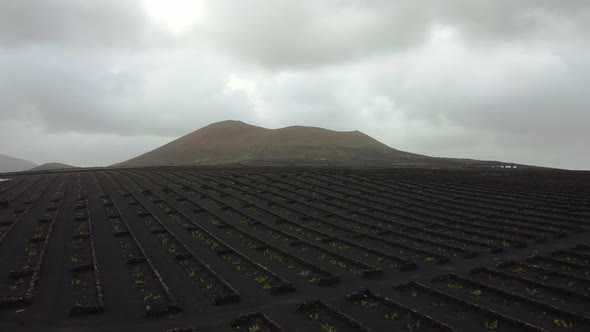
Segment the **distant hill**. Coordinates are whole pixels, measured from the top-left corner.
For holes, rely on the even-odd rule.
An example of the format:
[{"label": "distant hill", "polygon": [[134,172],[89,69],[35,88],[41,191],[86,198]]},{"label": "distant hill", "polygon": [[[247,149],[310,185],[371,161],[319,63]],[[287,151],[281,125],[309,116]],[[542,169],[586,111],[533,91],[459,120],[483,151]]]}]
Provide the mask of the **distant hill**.
[{"label": "distant hill", "polygon": [[29,171],[42,171],[55,170],[66,169],[77,168],[77,166],[75,166],[59,163],[53,162],[55,163],[46,163],[35,167],[28,170]]},{"label": "distant hill", "polygon": [[15,172],[28,170],[38,165],[33,162],[12,157],[0,154],[0,172]]},{"label": "distant hill", "polygon": [[453,162],[464,164],[477,161],[454,159],[433,158],[394,149],[358,131],[339,132],[315,127],[294,126],[278,129],[269,129],[251,125],[238,121],[223,121],[206,126],[156,149],[124,162],[114,165],[131,167],[173,165],[225,165],[229,164],[256,165],[349,165],[353,166],[424,165]]}]

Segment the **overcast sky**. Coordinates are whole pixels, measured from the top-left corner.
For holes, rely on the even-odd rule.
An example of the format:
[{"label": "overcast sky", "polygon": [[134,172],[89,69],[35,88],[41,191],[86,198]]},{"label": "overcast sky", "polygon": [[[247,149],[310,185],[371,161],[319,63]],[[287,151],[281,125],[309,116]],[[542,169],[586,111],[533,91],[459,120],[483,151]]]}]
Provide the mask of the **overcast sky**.
[{"label": "overcast sky", "polygon": [[338,130],[359,130],[395,148],[433,156],[477,158],[576,169],[590,169],[590,0],[535,0],[281,1],[215,0],[211,1],[131,0],[0,0],[0,153],[41,163],[55,161],[84,166],[107,165],[128,159],[213,122],[232,119],[271,128],[300,124]]}]

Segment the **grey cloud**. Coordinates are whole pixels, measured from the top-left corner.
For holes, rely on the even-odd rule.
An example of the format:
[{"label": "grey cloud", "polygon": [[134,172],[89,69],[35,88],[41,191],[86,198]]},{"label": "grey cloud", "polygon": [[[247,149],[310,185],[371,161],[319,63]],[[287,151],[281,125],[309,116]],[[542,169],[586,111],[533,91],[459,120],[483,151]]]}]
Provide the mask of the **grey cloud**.
[{"label": "grey cloud", "polygon": [[[65,132],[110,133],[125,136],[142,135],[167,136],[184,134],[212,121],[223,120],[223,116],[238,117],[249,113],[245,106],[244,96],[240,94],[225,93],[226,72],[220,68],[221,64],[209,59],[202,59],[196,63],[190,63],[191,59],[199,59],[198,54],[190,51],[168,64],[159,63],[161,55],[144,54],[142,61],[135,61],[136,56],[124,57],[120,56],[92,58],[80,56],[52,48],[39,47],[25,52],[10,51],[0,52],[0,112],[2,118],[21,118],[40,126],[49,133]],[[166,62],[175,57],[165,53]]]},{"label": "grey cloud", "polygon": [[41,127],[27,121],[13,120],[0,122],[0,142],[13,142],[12,144],[0,146],[3,152],[12,156],[32,156],[38,164],[59,161],[79,166],[107,166],[126,159],[131,155],[137,155],[170,141],[174,137],[135,136],[127,137],[111,134],[60,132],[47,132]]},{"label": "grey cloud", "polygon": [[[587,158],[573,152],[581,148],[580,142],[590,141],[590,134],[587,129],[590,118],[585,98],[590,94],[590,75],[585,75],[590,67],[590,60],[579,58],[580,49],[560,48],[561,56],[555,56],[555,48],[523,51],[519,49],[491,49],[488,54],[460,46],[451,46],[452,52],[435,45],[409,52],[405,58],[339,66],[323,70],[292,72],[275,76],[259,85],[262,100],[273,115],[272,119],[275,126],[301,123],[310,125],[321,124],[337,130],[361,130],[396,148],[437,156],[470,156],[474,158],[510,160],[525,163],[529,160],[542,160],[544,164],[559,167],[574,167],[582,164],[589,166]],[[564,157],[571,152],[571,160]]]},{"label": "grey cloud", "polygon": [[302,2],[284,1],[255,1],[237,2],[233,1],[216,1],[206,7],[209,15],[208,24],[195,25],[195,38],[207,40],[238,58],[256,63],[271,70],[329,65],[397,52],[401,52],[421,45],[429,38],[437,27],[444,26],[456,28],[460,34],[474,43],[517,42],[550,41],[561,38],[580,38],[588,41],[586,32],[590,27],[590,4],[583,0],[574,0],[565,2],[528,0],[520,1],[500,0],[496,1],[438,0],[414,1],[410,0],[357,2],[351,1],[307,1]]},{"label": "grey cloud", "polygon": [[[204,1],[202,14],[190,29],[174,34],[145,14],[141,1],[9,0],[0,3],[0,152],[44,163],[59,155],[61,162],[85,165],[104,165],[127,159],[214,121],[236,119],[267,127],[278,127],[299,124],[342,130],[360,130],[393,147],[434,156],[483,158],[573,168],[590,168],[584,142],[589,142],[587,98],[590,93],[590,43],[586,31],[590,31],[590,4],[586,1],[510,0],[338,1]],[[434,41],[434,28],[451,27],[451,34]],[[237,76],[244,86],[228,84]]]},{"label": "grey cloud", "polygon": [[31,45],[58,45],[63,44],[89,48],[123,48],[132,49],[141,45],[147,20],[138,1],[132,0],[125,1],[109,0],[94,1],[76,0],[19,0],[17,1],[0,1],[0,46],[9,47],[19,47]]},{"label": "grey cloud", "polygon": [[590,4],[583,0],[562,1],[544,0],[532,0],[512,1],[508,0],[490,1],[469,1],[455,0],[440,2],[443,22],[458,27],[463,35],[467,36],[474,42],[482,41],[487,42],[509,41],[514,42],[528,42],[527,39],[536,39],[540,41],[553,40],[560,38],[570,39],[574,38],[588,39],[587,35],[582,33],[590,26]]},{"label": "grey cloud", "polygon": [[[217,1],[207,7],[210,22],[215,22],[206,26],[196,25],[195,32],[197,38],[204,38],[211,43],[226,50],[234,56],[274,69],[286,67],[307,67],[319,65],[331,65],[367,56],[383,54],[393,49],[399,50],[419,44],[428,36],[428,22],[432,19],[430,11],[414,3],[402,1],[391,4],[380,2],[383,6],[368,5],[360,2],[298,2],[281,0],[272,2],[260,1],[235,2],[231,1]],[[232,22],[227,25],[221,22]]]},{"label": "grey cloud", "polygon": [[117,110],[110,107],[109,100],[119,97],[124,90],[131,90],[135,94],[141,87],[137,77],[115,77],[109,73],[108,60],[103,63],[79,58],[68,53],[40,47],[26,52],[10,52],[0,53],[0,74],[7,84],[0,85],[0,113],[5,117],[26,116],[32,120],[41,123],[50,131],[76,130],[81,131],[109,131],[118,123],[112,119],[117,114]]}]

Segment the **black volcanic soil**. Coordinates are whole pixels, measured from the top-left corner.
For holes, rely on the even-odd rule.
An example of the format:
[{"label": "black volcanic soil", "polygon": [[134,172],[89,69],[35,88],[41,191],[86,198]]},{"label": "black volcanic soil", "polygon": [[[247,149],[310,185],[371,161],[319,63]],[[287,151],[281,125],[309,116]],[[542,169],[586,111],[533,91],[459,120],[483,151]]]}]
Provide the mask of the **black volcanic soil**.
[{"label": "black volcanic soil", "polygon": [[[313,168],[245,168],[162,167],[156,168],[81,170],[9,176],[15,180],[0,184],[0,255],[0,331],[166,331],[173,328],[193,327],[199,331],[361,331],[371,329],[377,331],[589,331],[590,323],[590,237],[585,230],[590,224],[590,173],[532,170],[461,170]],[[237,321],[238,316],[260,312]]]}]

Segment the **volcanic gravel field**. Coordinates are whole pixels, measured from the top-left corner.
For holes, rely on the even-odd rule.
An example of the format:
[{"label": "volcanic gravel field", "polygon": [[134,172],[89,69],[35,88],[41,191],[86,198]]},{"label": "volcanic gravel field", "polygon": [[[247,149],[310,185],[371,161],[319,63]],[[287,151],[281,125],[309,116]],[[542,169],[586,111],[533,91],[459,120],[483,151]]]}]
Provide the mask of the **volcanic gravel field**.
[{"label": "volcanic gravel field", "polygon": [[479,169],[434,170],[406,169],[192,167],[154,167],[86,170],[4,175],[9,181],[0,182],[0,331],[475,331],[590,331],[590,235],[585,231],[590,225],[590,173],[553,170]]}]

